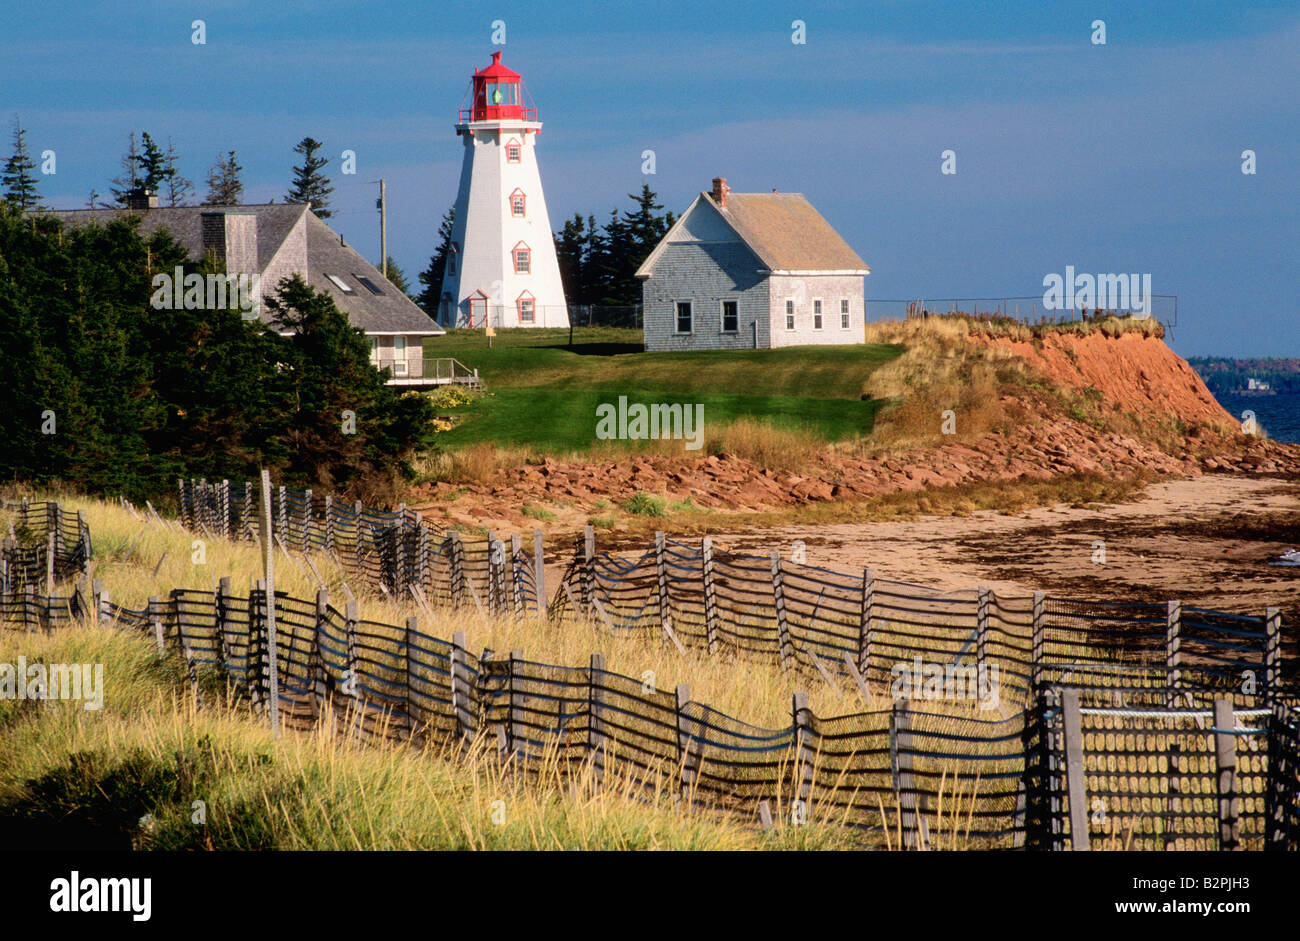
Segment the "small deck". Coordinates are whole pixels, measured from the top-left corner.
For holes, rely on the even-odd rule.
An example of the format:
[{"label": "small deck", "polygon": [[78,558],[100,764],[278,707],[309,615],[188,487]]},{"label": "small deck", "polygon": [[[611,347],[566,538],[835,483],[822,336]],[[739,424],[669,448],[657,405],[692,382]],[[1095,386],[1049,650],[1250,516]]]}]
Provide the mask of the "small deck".
[{"label": "small deck", "polygon": [[410,368],[410,362],[381,357],[372,361],[378,368],[390,370],[387,385],[405,388],[429,388],[448,385],[458,385],[477,390],[483,389],[483,383],[476,369],[471,369],[453,358],[427,358],[423,360],[418,374],[395,374],[394,366]]}]

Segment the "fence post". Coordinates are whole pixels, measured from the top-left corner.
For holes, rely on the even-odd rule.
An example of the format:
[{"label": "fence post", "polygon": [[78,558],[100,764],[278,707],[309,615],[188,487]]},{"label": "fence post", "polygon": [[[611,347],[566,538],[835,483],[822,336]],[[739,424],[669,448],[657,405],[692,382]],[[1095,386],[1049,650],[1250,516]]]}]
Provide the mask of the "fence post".
[{"label": "fence post", "polygon": [[581,599],[585,617],[589,620],[594,620],[593,614],[595,587],[595,541],[594,526],[586,525],[584,529],[584,566]]},{"label": "fence post", "polygon": [[534,576],[537,607],[539,618],[544,619],[548,616],[548,601],[546,593],[543,545],[543,535],[541,529],[534,529]]},{"label": "fence post", "polygon": [[655,555],[657,603],[661,624],[667,634],[671,629],[670,602],[665,551],[666,539],[664,531],[656,531],[655,538]]},{"label": "fence post", "polygon": [[221,516],[220,527],[219,531],[223,539],[229,539],[230,535],[230,485],[228,479],[223,479],[220,486],[219,501]]},{"label": "fence post", "polygon": [[488,609],[490,614],[495,617],[500,615],[502,610],[504,593],[502,589],[500,576],[504,568],[504,546],[496,533],[490,530],[487,534],[487,547],[488,551],[487,566],[487,581]]},{"label": "fence post", "polygon": [[811,796],[814,787],[817,753],[817,742],[818,732],[810,705],[810,698],[808,692],[794,692],[792,699],[792,718],[795,731],[796,757],[795,773],[798,781],[795,798],[803,804],[804,820],[809,821],[812,815]]},{"label": "fence post", "polygon": [[779,657],[781,668],[787,669],[793,666],[793,644],[789,633],[782,573],[782,560],[779,551],[773,550],[770,555],[771,574],[774,599],[774,607],[777,625]]},{"label": "fence post", "polygon": [[40,626],[37,611],[37,603],[34,585],[29,581],[24,584],[23,595],[23,619],[25,631],[29,633]]},{"label": "fence post", "polygon": [[690,700],[689,684],[679,684],[675,691],[675,713],[677,736],[677,765],[680,776],[680,793],[683,807],[689,807],[696,782],[695,768],[693,763],[694,755],[694,743],[689,726],[689,721],[683,709]]},{"label": "fence post", "polygon": [[242,540],[255,541],[254,528],[255,509],[254,492],[251,479],[245,479],[243,506],[241,511],[240,534]]},{"label": "fence post", "polygon": [[94,579],[92,583],[92,600],[94,613],[93,618],[93,622],[97,624],[101,623],[105,618],[105,607],[109,597],[108,593],[104,590],[100,579]]},{"label": "fence post", "polygon": [[976,612],[976,655],[977,669],[982,673],[986,667],[987,648],[989,629],[991,598],[991,587],[980,585],[978,589],[978,596]]},{"label": "fence post", "polygon": [[511,609],[515,617],[522,617],[524,610],[524,605],[522,591],[520,565],[522,557],[522,538],[520,534],[515,533],[511,535],[510,564],[509,570],[510,585]]},{"label": "fence post", "polygon": [[457,530],[450,530],[448,534],[450,553],[450,581],[449,590],[453,608],[459,609],[464,604],[464,586],[463,549],[460,534]]},{"label": "fence post", "polygon": [[394,568],[391,581],[394,595],[398,597],[405,597],[409,592],[410,579],[407,564],[406,542],[405,538],[406,528],[406,504],[400,504],[392,527],[394,551]]},{"label": "fence post", "polygon": [[1045,646],[1045,592],[1035,591],[1033,595],[1031,657],[1031,691],[1037,689],[1041,685],[1043,674],[1043,661]]},{"label": "fence post", "polygon": [[328,618],[329,592],[322,586],[316,592],[315,621],[312,642],[312,658],[310,666],[310,675],[314,712],[318,719],[323,709],[327,690],[325,665],[321,647],[321,638],[324,633]]},{"label": "fence post", "polygon": [[1281,614],[1279,608],[1271,607],[1266,609],[1265,618],[1265,633],[1264,656],[1265,675],[1264,679],[1266,703],[1272,704],[1275,699],[1277,688],[1280,682],[1281,652],[1280,648],[1281,632]]},{"label": "fence post", "polygon": [[1237,759],[1236,752],[1235,719],[1232,700],[1228,698],[1215,698],[1213,707],[1218,799],[1218,813],[1220,850],[1240,850],[1239,831],[1240,801],[1236,776]]},{"label": "fence post", "polygon": [[406,710],[408,721],[408,741],[416,743],[418,728],[420,724],[417,717],[419,706],[413,685],[414,647],[413,639],[418,632],[418,618],[413,615],[406,617],[404,639],[406,690]]},{"label": "fence post", "polygon": [[154,636],[159,658],[165,656],[165,642],[163,622],[160,614],[161,600],[160,596],[150,596],[148,600],[147,615]]},{"label": "fence post", "polygon": [[875,575],[872,567],[864,567],[862,576],[861,600],[856,665],[860,676],[865,680],[869,675],[869,666],[874,637],[875,583]]},{"label": "fence post", "polygon": [[466,668],[466,640],[464,631],[453,632],[451,650],[449,654],[449,681],[455,734],[462,740],[471,740],[477,732],[473,722],[474,714],[470,709],[470,683]]},{"label": "fence post", "polygon": [[1171,691],[1176,690],[1181,686],[1180,656],[1181,640],[1181,601],[1172,600],[1167,602],[1166,612],[1165,659],[1168,687]]},{"label": "fence post", "polygon": [[[893,785],[899,814],[904,848],[911,849],[915,847],[917,832],[916,796],[913,768],[912,739],[912,717],[907,699],[895,700],[891,711],[890,724],[890,750]],[[883,819],[882,826],[888,826]]]},{"label": "fence post", "polygon": [[707,647],[710,654],[716,654],[718,647],[718,611],[714,579],[713,548],[712,539],[708,536],[704,536],[701,542],[703,591],[704,597],[704,613]]},{"label": "fence post", "polygon": [[280,485],[278,489],[279,504],[277,517],[278,527],[277,525],[278,533],[281,542],[287,545],[289,537],[288,530],[288,522],[287,491],[285,485]]},{"label": "fence post", "polygon": [[354,715],[353,721],[357,723],[359,730],[364,729],[365,716],[362,710],[362,698],[360,692],[359,662],[356,641],[359,625],[359,608],[356,601],[348,601],[345,605],[345,626],[347,667],[345,672],[343,688],[344,694],[351,698]]},{"label": "fence post", "polygon": [[507,723],[508,735],[507,750],[509,754],[514,755],[518,754],[520,737],[517,725],[517,717],[519,710],[516,703],[516,686],[517,664],[522,661],[523,655],[522,651],[518,649],[512,649],[509,654],[508,667],[508,704]]},{"label": "fence post", "polygon": [[47,596],[53,596],[54,592],[56,547],[56,539],[55,534],[52,530],[48,535],[47,539],[46,566],[46,592]]},{"label": "fence post", "polygon": [[429,528],[425,523],[421,515],[417,515],[417,542],[416,579],[419,588],[422,593],[428,589],[430,578],[430,561]]},{"label": "fence post", "polygon": [[1079,690],[1066,688],[1062,693],[1062,704],[1067,786],[1070,820],[1071,849],[1078,851],[1090,851],[1090,841],[1086,787],[1083,762],[1083,742],[1079,701]]},{"label": "fence post", "polygon": [[182,526],[191,529],[193,528],[193,521],[187,504],[186,495],[185,481],[183,477],[177,477],[179,493],[179,512]]},{"label": "fence post", "polygon": [[230,612],[232,597],[230,577],[219,578],[217,594],[215,599],[216,611],[216,618],[215,629],[218,661],[222,670],[229,676],[229,658],[228,635],[231,620]]},{"label": "fence post", "polygon": [[302,551],[309,551],[311,547],[311,538],[314,521],[313,490],[309,488],[305,492],[302,528]]},{"label": "fence post", "polygon": [[593,774],[597,783],[604,782],[606,751],[606,739],[602,714],[605,661],[604,654],[594,653],[590,656],[588,709],[589,713],[589,737],[588,748],[591,755]]}]

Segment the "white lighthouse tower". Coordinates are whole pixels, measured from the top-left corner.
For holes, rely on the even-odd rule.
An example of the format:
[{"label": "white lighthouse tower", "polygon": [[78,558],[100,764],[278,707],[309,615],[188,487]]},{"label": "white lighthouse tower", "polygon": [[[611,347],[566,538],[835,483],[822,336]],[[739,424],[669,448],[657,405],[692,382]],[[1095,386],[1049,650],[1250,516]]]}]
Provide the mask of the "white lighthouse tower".
[{"label": "white lighthouse tower", "polygon": [[469,109],[461,108],[456,129],[465,146],[452,234],[452,246],[443,281],[439,320],[447,327],[568,327],[569,321],[536,155],[536,140],[542,126],[535,107],[525,104],[521,75],[500,64],[501,52],[493,52],[491,65],[473,73]]}]

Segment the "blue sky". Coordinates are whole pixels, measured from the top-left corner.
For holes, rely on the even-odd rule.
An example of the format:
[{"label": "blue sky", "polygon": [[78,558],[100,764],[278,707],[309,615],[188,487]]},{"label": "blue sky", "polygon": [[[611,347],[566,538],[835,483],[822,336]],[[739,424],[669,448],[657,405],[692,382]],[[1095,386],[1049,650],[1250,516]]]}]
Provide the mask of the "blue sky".
[{"label": "blue sky", "polygon": [[[131,129],[174,140],[184,172],[200,187],[218,151],[237,150],[250,203],[282,199],[290,181],[294,144],[308,133],[325,143],[336,188],[331,223],[371,259],[378,257],[377,178],[388,180],[390,252],[411,278],[429,262],[440,217],[454,199],[461,156],[453,125],[472,70],[489,62],[493,20],[507,24],[503,60],[522,74],[545,122],[538,149],[553,227],[576,212],[602,217],[641,186],[642,151],[655,150],[656,174],[645,179],[676,212],[719,174],[737,191],[803,192],[871,266],[868,298],[1037,295],[1047,273],[1150,272],[1155,294],[1179,294],[1178,324],[1170,343],[1183,355],[1300,355],[1300,10],[1295,3],[1089,2],[1022,3],[671,3],[246,3],[206,0],[185,4],[117,2],[15,4],[0,35],[0,117],[21,116],[32,151],[56,150],[57,174],[42,178],[42,195],[60,209],[83,206],[92,187],[106,195]],[[357,175],[340,176],[337,155],[346,148],[357,152]],[[957,154],[957,174],[940,174],[941,151]],[[192,44],[190,23],[205,20],[207,45]],[[1106,46],[1090,42],[1095,19],[1106,21]],[[1242,174],[1240,154],[1256,151],[1257,173]],[[806,44],[790,42],[795,19],[806,23]]]}]

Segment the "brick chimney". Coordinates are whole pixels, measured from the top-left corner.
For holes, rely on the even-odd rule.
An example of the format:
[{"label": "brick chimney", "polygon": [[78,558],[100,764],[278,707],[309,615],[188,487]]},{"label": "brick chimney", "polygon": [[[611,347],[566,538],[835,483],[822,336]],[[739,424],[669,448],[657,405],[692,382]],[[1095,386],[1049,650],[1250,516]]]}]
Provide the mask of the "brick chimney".
[{"label": "brick chimney", "polygon": [[714,200],[720,207],[725,208],[726,206],[727,195],[730,191],[725,178],[720,177],[712,179],[712,196]]},{"label": "brick chimney", "polygon": [[142,191],[127,193],[127,208],[131,210],[146,210],[158,207],[158,198],[157,194],[147,190]]}]

